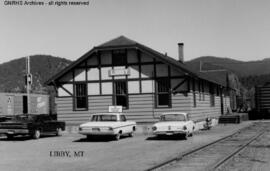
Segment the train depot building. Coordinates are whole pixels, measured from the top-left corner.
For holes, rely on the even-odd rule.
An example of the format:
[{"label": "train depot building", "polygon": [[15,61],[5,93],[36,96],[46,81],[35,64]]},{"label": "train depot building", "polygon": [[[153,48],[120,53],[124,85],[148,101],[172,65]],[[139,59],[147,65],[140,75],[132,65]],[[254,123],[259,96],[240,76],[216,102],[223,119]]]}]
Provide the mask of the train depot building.
[{"label": "train depot building", "polygon": [[89,120],[90,114],[101,112],[108,112],[108,107],[116,105],[121,106],[128,119],[142,123],[153,122],[157,121],[161,113],[176,111],[189,113],[193,121],[201,121],[208,117],[217,118],[225,113],[231,102],[230,96],[234,90],[230,88],[226,84],[218,82],[202,73],[195,72],[188,68],[183,62],[183,43],[178,43],[179,61],[146,46],[122,36],[121,36],[95,47],[81,57],[66,68],[47,81],[46,84],[54,86],[57,91],[56,103],[58,119],[71,124],[78,124]]}]

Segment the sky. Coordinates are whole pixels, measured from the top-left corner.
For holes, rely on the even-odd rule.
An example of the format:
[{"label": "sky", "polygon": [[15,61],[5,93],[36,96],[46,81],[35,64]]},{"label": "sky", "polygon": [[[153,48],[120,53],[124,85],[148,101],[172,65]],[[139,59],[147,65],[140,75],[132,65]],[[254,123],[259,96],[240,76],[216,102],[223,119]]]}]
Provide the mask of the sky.
[{"label": "sky", "polygon": [[[185,60],[190,60],[202,56],[210,56],[227,57],[244,61],[258,60],[270,57],[270,0],[80,0],[83,1],[89,1],[89,5],[73,6],[50,6],[5,5],[5,0],[0,0],[0,64],[11,60],[30,55],[41,54],[51,55],[66,58],[70,60],[76,60],[92,48],[112,39],[122,35],[154,49],[162,53],[166,53],[173,58],[177,58],[177,43],[184,42],[184,56]],[[37,0],[36,1],[47,2],[50,0]]]}]

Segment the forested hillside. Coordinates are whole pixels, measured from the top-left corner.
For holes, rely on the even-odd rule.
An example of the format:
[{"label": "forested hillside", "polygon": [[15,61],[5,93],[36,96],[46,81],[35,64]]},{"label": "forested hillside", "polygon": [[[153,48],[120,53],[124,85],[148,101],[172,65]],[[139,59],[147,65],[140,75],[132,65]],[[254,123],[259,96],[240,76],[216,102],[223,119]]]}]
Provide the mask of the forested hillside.
[{"label": "forested hillside", "polygon": [[246,62],[234,60],[235,59],[226,58],[222,58],[207,56],[203,57],[200,57],[190,61],[187,61],[186,64],[195,70],[201,70],[199,69],[205,70],[212,69],[221,70],[225,69],[231,71],[236,74],[239,78],[243,86],[249,89],[257,85],[262,85],[265,83],[270,81],[270,59],[268,58],[267,58],[263,60],[251,61]]},{"label": "forested hillside", "polygon": [[[55,57],[47,55],[35,55],[30,57],[30,62],[31,74],[33,75],[33,79],[32,90],[34,92],[41,93],[45,91],[46,93],[46,87],[42,84],[52,76],[67,66],[72,62],[68,60],[63,58]],[[1,64],[0,65],[0,92],[25,92],[25,83],[24,76],[26,73],[26,59],[24,58],[20,58],[15,60],[14,60]]]}]

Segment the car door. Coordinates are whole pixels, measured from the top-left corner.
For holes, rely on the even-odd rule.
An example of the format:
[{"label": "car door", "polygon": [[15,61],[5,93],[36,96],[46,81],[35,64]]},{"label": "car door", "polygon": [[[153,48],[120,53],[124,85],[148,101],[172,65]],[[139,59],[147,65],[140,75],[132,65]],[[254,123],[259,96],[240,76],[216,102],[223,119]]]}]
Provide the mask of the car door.
[{"label": "car door", "polygon": [[122,128],[123,133],[127,133],[130,132],[129,127],[127,127],[127,123],[126,125],[127,121],[125,115],[120,115],[120,124]]},{"label": "car door", "polygon": [[42,121],[44,129],[44,132],[48,132],[46,133],[50,132],[54,132],[56,130],[55,125],[52,120],[50,116],[48,115],[43,115],[42,117]]},{"label": "car door", "polygon": [[55,120],[49,115],[47,115],[47,121],[49,128],[48,130],[51,132],[55,132],[56,131],[58,126],[58,122]]}]

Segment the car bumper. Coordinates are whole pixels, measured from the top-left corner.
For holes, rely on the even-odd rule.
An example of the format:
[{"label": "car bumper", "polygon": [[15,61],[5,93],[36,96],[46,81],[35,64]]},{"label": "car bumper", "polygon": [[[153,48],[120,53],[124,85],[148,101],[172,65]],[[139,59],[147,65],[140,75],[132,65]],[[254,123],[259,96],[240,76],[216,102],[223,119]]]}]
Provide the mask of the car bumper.
[{"label": "car bumper", "polygon": [[86,135],[114,135],[117,134],[113,131],[79,131],[79,134]]},{"label": "car bumper", "polygon": [[16,135],[29,134],[30,133],[28,129],[0,129],[0,134],[3,134]]},{"label": "car bumper", "polygon": [[153,134],[156,135],[171,135],[182,134],[186,134],[187,132],[183,130],[178,130],[176,131],[154,131]]}]

